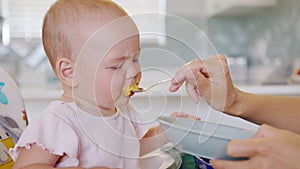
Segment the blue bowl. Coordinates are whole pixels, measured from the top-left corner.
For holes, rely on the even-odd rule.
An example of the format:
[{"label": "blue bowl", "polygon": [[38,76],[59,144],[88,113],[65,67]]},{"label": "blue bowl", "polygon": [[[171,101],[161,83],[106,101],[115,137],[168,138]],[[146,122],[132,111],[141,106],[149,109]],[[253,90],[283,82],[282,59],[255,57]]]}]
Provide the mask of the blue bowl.
[{"label": "blue bowl", "polygon": [[241,139],[249,139],[255,135],[256,131],[252,130],[245,129],[223,124],[196,120],[183,118],[165,117],[159,117],[158,120],[163,128],[164,132],[169,139],[175,146],[179,150],[185,153],[207,158],[208,159],[216,159],[214,158],[229,160],[236,160],[236,158],[233,158],[227,155],[226,149],[227,145],[230,140]]}]

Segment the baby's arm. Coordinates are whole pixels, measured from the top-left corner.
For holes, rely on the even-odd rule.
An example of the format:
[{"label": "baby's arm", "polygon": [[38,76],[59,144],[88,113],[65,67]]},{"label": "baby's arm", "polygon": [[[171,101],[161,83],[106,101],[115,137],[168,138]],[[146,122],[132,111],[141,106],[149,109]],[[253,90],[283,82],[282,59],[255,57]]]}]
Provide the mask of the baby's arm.
[{"label": "baby's arm", "polygon": [[165,135],[162,128],[158,125],[159,126],[155,126],[149,129],[147,133],[145,135],[140,141],[141,146],[140,149],[140,154],[141,156],[151,152],[156,149],[163,146],[164,145],[169,141]]},{"label": "baby's arm", "polygon": [[51,154],[49,151],[45,150],[34,144],[32,144],[30,149],[22,148],[13,168],[14,169],[36,169],[40,169],[41,167],[46,169],[49,168],[54,168],[55,165],[60,156]]},{"label": "baby's arm", "polygon": [[[58,160],[59,160],[63,157],[61,156],[51,154],[48,150],[45,150],[34,144],[32,144],[30,149],[22,148],[13,168],[14,169],[52,169],[56,168],[54,167]],[[84,169],[86,168],[78,167],[68,167],[64,169]],[[97,167],[93,168],[89,168],[92,169],[107,169],[109,168],[101,167]]]},{"label": "baby's arm", "polygon": [[[141,156],[151,152],[152,151],[163,146],[164,145],[169,142],[169,141],[164,133],[164,132],[160,125],[159,125],[149,129],[145,136],[142,138],[140,142],[141,146],[141,150],[140,152]],[[189,119],[200,120],[200,118],[196,116],[182,112],[175,112],[171,114],[172,117],[189,118]]]}]

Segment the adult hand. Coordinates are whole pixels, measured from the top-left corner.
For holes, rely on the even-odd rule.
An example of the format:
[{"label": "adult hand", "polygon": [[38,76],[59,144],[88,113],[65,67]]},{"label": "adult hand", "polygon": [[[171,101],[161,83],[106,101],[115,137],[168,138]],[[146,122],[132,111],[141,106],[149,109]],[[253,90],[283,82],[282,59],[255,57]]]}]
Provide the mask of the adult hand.
[{"label": "adult hand", "polygon": [[186,82],[186,89],[188,94],[196,104],[199,102],[199,96],[203,96],[206,102],[216,109],[224,112],[232,106],[236,102],[237,98],[239,92],[233,85],[230,75],[225,55],[218,55],[209,57],[203,60],[195,59],[188,63],[178,70],[176,74],[173,78],[172,83],[169,89],[171,92],[175,92],[181,87],[184,82]]},{"label": "adult hand", "polygon": [[294,133],[284,130],[277,129],[266,125],[262,125],[259,130],[256,134],[253,139],[247,140],[235,140],[230,142],[227,146],[227,152],[229,156],[236,157],[248,157],[249,159],[241,161],[212,160],[211,161],[212,166],[216,169],[284,169],[299,169],[300,167],[299,163],[300,151],[300,136]]}]

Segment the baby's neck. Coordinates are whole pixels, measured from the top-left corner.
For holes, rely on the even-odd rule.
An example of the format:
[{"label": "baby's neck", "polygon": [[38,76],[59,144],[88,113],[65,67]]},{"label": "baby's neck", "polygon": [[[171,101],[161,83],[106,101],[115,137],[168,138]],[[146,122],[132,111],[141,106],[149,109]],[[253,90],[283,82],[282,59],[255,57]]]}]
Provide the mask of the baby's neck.
[{"label": "baby's neck", "polygon": [[114,107],[115,108],[110,108],[102,107],[98,105],[92,103],[84,99],[77,97],[72,100],[82,109],[86,112],[94,115],[101,116],[111,116],[117,113],[117,109]]},{"label": "baby's neck", "polygon": [[59,100],[66,102],[73,102],[73,100],[72,96],[65,93],[64,93],[61,95]]},{"label": "baby's neck", "polygon": [[117,113],[117,109],[115,107],[113,108],[108,108],[99,106],[79,97],[75,97],[69,92],[65,91],[60,98],[61,101],[68,102],[74,102],[82,109],[86,112],[94,115],[101,116],[111,116]]}]

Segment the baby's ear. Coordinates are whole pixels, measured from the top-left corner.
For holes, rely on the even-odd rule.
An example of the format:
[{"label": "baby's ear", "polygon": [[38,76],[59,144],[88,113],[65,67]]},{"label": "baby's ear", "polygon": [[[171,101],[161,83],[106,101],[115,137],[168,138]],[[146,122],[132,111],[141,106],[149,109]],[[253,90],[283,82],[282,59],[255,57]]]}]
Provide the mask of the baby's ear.
[{"label": "baby's ear", "polygon": [[70,87],[74,86],[73,87],[77,85],[74,76],[75,65],[73,61],[72,60],[68,58],[63,57],[59,59],[58,60],[56,63],[56,71],[58,78],[63,84],[68,86]]}]

